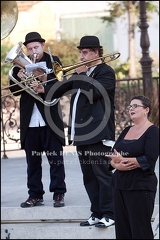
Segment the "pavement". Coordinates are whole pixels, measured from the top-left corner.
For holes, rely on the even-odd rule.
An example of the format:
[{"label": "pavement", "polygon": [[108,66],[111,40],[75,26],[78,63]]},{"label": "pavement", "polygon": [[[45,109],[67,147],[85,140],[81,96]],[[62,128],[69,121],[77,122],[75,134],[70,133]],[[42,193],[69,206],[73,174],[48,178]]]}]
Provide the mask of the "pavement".
[{"label": "pavement", "polygon": [[[27,168],[25,154],[24,150],[19,150],[15,151],[7,151],[6,154],[8,158],[3,160],[3,152],[1,152],[1,207],[19,207],[21,202],[25,201],[28,197],[28,190],[26,185],[27,177],[26,170]],[[65,202],[66,206],[72,206],[76,205],[81,206],[91,206],[86,192],[83,184],[83,180],[78,158],[76,153],[75,146],[64,146],[64,160],[66,176],[65,181],[66,181],[67,191],[65,195]],[[52,193],[49,192],[49,165],[46,157],[44,153],[42,163],[43,176],[42,179],[44,186],[45,193],[44,197],[45,205],[52,205]],[[159,204],[159,182],[158,185],[155,204]],[[159,180],[159,161],[157,161],[156,170],[156,174]]]},{"label": "pavement", "polygon": [[[44,199],[45,206],[25,209],[20,207],[21,202],[25,201],[28,197],[28,190],[26,185],[27,177],[26,169],[27,169],[25,154],[24,150],[6,151],[6,156],[9,158],[3,158],[4,156],[3,152],[1,152],[1,228],[1,239],[77,239],[115,239],[115,232],[114,225],[106,229],[98,229],[93,226],[88,228],[79,226],[79,222],[87,219],[90,215],[90,202],[89,200],[83,184],[83,179],[77,154],[74,146],[66,146],[64,149],[64,159],[67,191],[65,195],[65,207],[57,209],[53,207],[52,193],[49,192],[49,165],[45,154],[43,155],[42,162],[43,177],[42,178],[45,192]],[[157,217],[154,227],[157,233],[157,227],[159,223],[159,216],[156,215],[159,213],[159,184],[158,186],[155,204],[155,208],[153,218]],[[157,176],[159,180],[159,161],[157,161],[156,170]],[[154,239],[159,239],[159,234],[157,234]]]},{"label": "pavement", "polygon": [[[16,151],[7,151],[6,154],[8,158],[6,159],[1,158],[1,207],[19,207],[21,202],[25,201],[28,197],[28,190],[26,185],[27,179],[27,168],[25,154],[24,150],[18,150]],[[82,175],[77,155],[74,146],[65,146],[64,149],[64,159],[66,178],[65,178],[67,189],[65,196],[65,206],[74,206],[75,204],[79,206],[90,206],[89,200],[86,192],[84,188],[83,183]],[[49,181],[50,183],[49,174],[49,165],[46,157],[44,153],[42,160],[42,179],[45,193],[44,198],[45,206],[52,206],[53,204],[52,196],[53,194],[49,192]]]}]

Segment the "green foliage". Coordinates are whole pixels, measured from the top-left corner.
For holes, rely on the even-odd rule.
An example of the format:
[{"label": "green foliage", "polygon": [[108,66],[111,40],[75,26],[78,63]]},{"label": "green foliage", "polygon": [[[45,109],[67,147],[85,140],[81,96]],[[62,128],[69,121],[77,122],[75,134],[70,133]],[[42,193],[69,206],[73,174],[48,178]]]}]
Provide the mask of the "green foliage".
[{"label": "green foliage", "polygon": [[108,2],[108,10],[106,10],[106,16],[100,18],[104,21],[102,22],[109,21],[107,22],[112,23],[116,20],[114,19],[117,18],[123,15],[124,13],[125,15],[126,9],[124,3],[124,1],[117,1],[113,2]]},{"label": "green foliage", "polygon": [[[110,23],[116,22],[115,21],[115,19],[121,17],[125,17],[126,12],[130,12],[128,11],[134,12],[137,17],[137,24],[139,23],[138,19],[139,13],[139,1],[110,1],[112,2],[108,2],[108,10],[106,10],[106,16],[102,17],[101,18],[103,22],[107,21]],[[151,19],[154,12],[158,14],[159,14],[159,10],[156,1],[146,1],[146,7],[148,18],[149,19]]]},{"label": "green foliage", "polygon": [[117,79],[122,79],[127,77],[129,72],[129,63],[127,62],[123,62],[125,63],[121,63],[117,66],[115,66],[114,70],[115,68],[115,74],[116,72]]},{"label": "green foliage", "polygon": [[[139,26],[140,18],[139,20],[140,10],[140,1],[112,1],[108,2],[108,9],[106,12],[106,16],[102,17],[101,18],[103,22],[107,21],[109,23],[113,23],[118,17],[124,18],[128,17],[128,25],[129,23],[128,30],[129,28],[128,35],[128,41],[129,49],[130,51],[133,46],[133,44],[135,40],[134,38],[134,34],[133,34],[135,26]],[[141,67],[139,63],[139,60],[135,60],[136,56],[133,56],[133,52],[129,51],[128,61],[126,63],[122,63],[117,67],[115,68],[117,75],[118,78],[124,78],[128,76],[128,75],[132,78],[131,73],[136,70],[135,76],[137,77],[141,77],[142,75],[141,71]],[[147,14],[147,18],[149,21],[152,17],[153,13],[159,13],[159,11],[157,1],[145,1],[146,5]],[[153,62],[152,69],[153,67],[153,76],[156,77],[157,75],[158,64],[155,61],[156,57]],[[133,22],[129,21],[129,15],[133,17],[131,18],[135,20]],[[132,46],[131,43],[131,37],[132,39]],[[132,63],[132,65],[129,64]],[[132,15],[131,14],[132,11]]]},{"label": "green foliage", "polygon": [[155,13],[159,14],[158,4],[156,3],[159,1],[151,1],[153,2],[149,1],[146,1],[146,8],[148,11],[148,12],[152,13],[156,12]]},{"label": "green foliage", "polygon": [[63,66],[66,66],[74,64],[78,62],[79,60],[79,53],[77,49],[78,43],[78,41],[76,40],[72,40],[62,39],[61,41],[49,40],[46,43],[46,49],[45,47],[46,52],[48,51],[48,47],[50,48],[52,55],[55,55],[59,57],[60,61],[61,61]]},{"label": "green foliage", "polygon": [[3,86],[7,86],[8,84],[8,73],[10,69],[12,64],[4,64],[5,59],[7,55],[7,54],[13,46],[5,45],[1,45],[1,85]]}]

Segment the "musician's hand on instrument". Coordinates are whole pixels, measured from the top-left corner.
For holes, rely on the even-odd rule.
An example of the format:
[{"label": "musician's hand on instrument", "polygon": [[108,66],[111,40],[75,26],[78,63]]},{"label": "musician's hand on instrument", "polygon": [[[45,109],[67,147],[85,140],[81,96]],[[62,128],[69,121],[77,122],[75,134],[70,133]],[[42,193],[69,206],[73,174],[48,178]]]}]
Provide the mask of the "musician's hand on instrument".
[{"label": "musician's hand on instrument", "polygon": [[32,74],[36,77],[41,81],[45,82],[47,79],[47,75],[43,69],[39,68],[38,68],[34,70],[33,69]]},{"label": "musician's hand on instrument", "polygon": [[35,69],[32,71],[32,74],[36,77],[42,76],[45,72],[43,69],[39,68]]},{"label": "musician's hand on instrument", "polygon": [[33,81],[30,85],[30,86],[35,92],[40,93],[44,93],[44,88],[42,84],[39,83],[41,82],[34,80],[36,81]]},{"label": "musician's hand on instrument", "polygon": [[40,77],[39,78],[40,81],[43,82],[47,81],[47,75],[46,74]]},{"label": "musician's hand on instrument", "polygon": [[81,65],[83,66],[77,67],[75,71],[79,74],[83,72],[87,72],[88,71],[88,67],[85,65]]},{"label": "musician's hand on instrument", "polygon": [[24,79],[26,77],[25,73],[25,69],[23,68],[21,68],[18,73],[17,75],[20,79]]}]

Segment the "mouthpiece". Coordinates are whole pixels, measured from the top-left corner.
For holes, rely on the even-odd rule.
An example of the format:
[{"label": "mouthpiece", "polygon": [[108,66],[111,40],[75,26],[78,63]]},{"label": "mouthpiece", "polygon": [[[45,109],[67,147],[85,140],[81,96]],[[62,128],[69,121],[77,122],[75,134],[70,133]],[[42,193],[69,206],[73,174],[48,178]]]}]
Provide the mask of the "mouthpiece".
[{"label": "mouthpiece", "polygon": [[34,59],[33,57],[33,63],[35,63],[36,62],[37,54],[35,54],[33,55]]}]

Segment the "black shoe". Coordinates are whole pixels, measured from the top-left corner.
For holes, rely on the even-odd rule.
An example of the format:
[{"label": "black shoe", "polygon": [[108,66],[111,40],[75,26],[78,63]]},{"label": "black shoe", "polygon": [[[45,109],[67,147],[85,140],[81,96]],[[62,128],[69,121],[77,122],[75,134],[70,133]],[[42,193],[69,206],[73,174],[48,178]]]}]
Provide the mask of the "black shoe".
[{"label": "black shoe", "polygon": [[80,223],[80,226],[90,226],[94,225],[100,221],[100,220],[101,219],[97,218],[91,216],[88,220]]},{"label": "black shoe", "polygon": [[108,227],[114,224],[116,222],[114,220],[104,217],[99,221],[99,222],[95,224],[95,227],[104,228]]},{"label": "black shoe", "polygon": [[63,207],[65,205],[64,202],[64,194],[55,194],[53,199],[54,203],[53,206],[56,207]]},{"label": "black shoe", "polygon": [[31,207],[44,205],[43,199],[33,198],[29,197],[25,202],[21,203],[20,207],[21,206],[23,208]]}]

